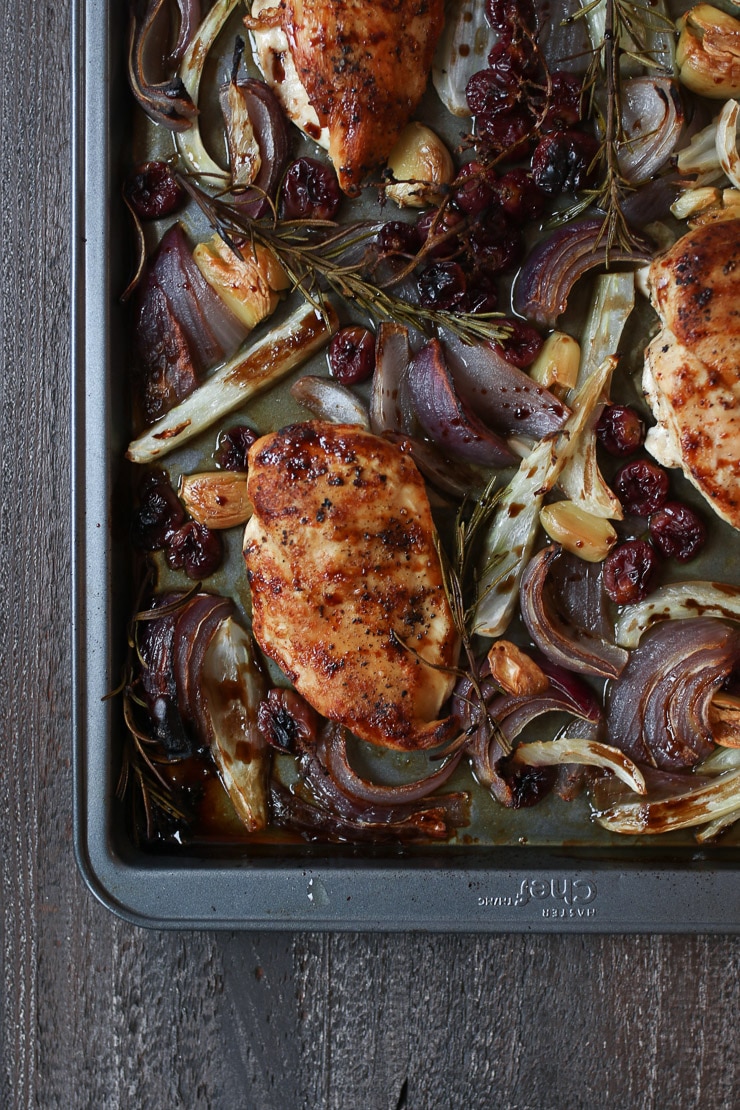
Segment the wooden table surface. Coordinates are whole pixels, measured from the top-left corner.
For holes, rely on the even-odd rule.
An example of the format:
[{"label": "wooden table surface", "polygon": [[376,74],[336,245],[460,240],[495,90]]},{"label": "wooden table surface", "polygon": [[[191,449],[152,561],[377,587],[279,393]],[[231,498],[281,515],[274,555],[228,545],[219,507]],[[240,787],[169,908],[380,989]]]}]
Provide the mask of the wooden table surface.
[{"label": "wooden table surface", "polygon": [[0,945],[2,952],[0,1107],[213,1108],[384,1110],[453,1107],[547,1108],[736,1107],[740,1104],[740,1054],[736,1048],[740,990],[740,937],[619,937],[258,934],[143,931],[114,918],[92,898],[77,874],[72,847],[70,700],[69,347],[70,72],[68,4],[6,1],[0,7],[0,155],[2,427],[2,551],[0,833]]}]

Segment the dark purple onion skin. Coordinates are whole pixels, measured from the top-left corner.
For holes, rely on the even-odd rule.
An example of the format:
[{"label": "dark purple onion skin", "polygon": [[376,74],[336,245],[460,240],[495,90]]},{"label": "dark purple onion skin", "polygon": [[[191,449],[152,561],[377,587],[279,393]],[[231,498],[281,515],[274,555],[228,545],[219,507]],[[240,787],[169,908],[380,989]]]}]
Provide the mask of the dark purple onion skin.
[{"label": "dark purple onion skin", "polygon": [[128,80],[133,95],[139,105],[152,121],[172,131],[188,130],[199,111],[179,77],[165,75],[165,57],[170,29],[167,7],[161,5],[160,0],[135,0],[131,5],[128,36]]},{"label": "dark purple onion skin", "polygon": [[200,682],[204,656],[217,629],[223,620],[234,613],[234,605],[230,599],[210,594],[200,593],[188,598],[186,593],[173,592],[154,597],[150,608],[154,610],[167,608],[167,612],[157,618],[138,621],[136,627],[138,669],[135,678],[135,686],[141,690],[148,711],[152,738],[158,740],[169,759],[181,759],[194,754],[198,747],[208,743],[208,727]]},{"label": "dark purple onion skin", "polygon": [[714,749],[708,716],[712,698],[737,667],[740,657],[740,630],[715,618],[701,617],[689,621],[667,620],[648,632],[631,654],[629,662],[619,679],[611,688],[607,700],[607,727],[610,741],[635,760],[669,772],[694,766]]},{"label": "dark purple onion skin", "polygon": [[183,226],[177,222],[166,232],[148,263],[138,289],[134,311],[137,362],[139,373],[141,415],[147,424],[152,423],[195,389],[205,370],[229,353],[216,331],[223,329],[233,350],[244,336],[245,330],[202,276],[195,262]]},{"label": "dark purple onion skin", "polygon": [[[606,246],[603,242],[603,218],[594,218],[570,224],[557,230],[537,245],[529,254],[517,277],[513,291],[513,306],[516,313],[534,324],[549,328],[555,327],[558,318],[566,309],[569,295],[575,282],[590,270],[606,264]],[[609,253],[610,264],[633,261],[643,255],[623,251],[614,245]]]},{"label": "dark purple onion skin", "polygon": [[180,17],[180,23],[177,39],[170,54],[170,61],[174,63],[181,61],[201,21],[201,5],[200,0],[177,0]]},{"label": "dark purple onion skin", "polygon": [[490,467],[509,466],[516,460],[503,440],[491,431],[466,409],[455,391],[439,340],[432,340],[419,351],[410,364],[408,378],[409,390],[413,407],[420,424],[433,441],[455,456],[467,461]]},{"label": "dark purple onion skin", "polygon": [[493,349],[484,345],[471,346],[445,329],[443,334],[444,354],[456,389],[460,396],[485,423],[501,435],[522,435],[538,438],[558,432],[568,418],[569,410],[555,396],[533,381],[528,375]]},{"label": "dark purple onion skin", "polygon": [[552,596],[549,582],[550,568],[563,554],[559,545],[551,545],[534,555],[525,570],[520,586],[520,607],[522,618],[535,644],[550,661],[575,672],[601,678],[616,678],[627,664],[628,652],[604,639],[588,628],[583,628],[562,617]]},{"label": "dark purple onion skin", "polygon": [[[252,187],[234,194],[233,202],[246,217],[256,219],[269,215],[271,209],[267,197],[274,199],[291,156],[291,141],[289,125],[279,101],[267,84],[254,78],[243,78],[236,83],[244,98],[261,157],[261,165]],[[220,98],[223,113],[228,123],[228,113],[226,97],[228,85],[221,89]]]}]

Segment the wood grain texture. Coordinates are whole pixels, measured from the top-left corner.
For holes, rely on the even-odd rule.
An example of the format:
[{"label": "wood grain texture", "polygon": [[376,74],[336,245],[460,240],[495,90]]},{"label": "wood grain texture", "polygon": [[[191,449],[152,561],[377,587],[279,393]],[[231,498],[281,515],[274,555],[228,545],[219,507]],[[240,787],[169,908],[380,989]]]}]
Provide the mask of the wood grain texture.
[{"label": "wood grain texture", "polygon": [[0,587],[4,601],[0,630],[0,945],[3,965],[0,1001],[0,1107],[258,1110],[376,1110],[496,1107],[511,1110],[660,1107],[735,1108],[740,1101],[740,1064],[735,1042],[740,996],[740,938],[605,938],[166,933],[141,931],[111,917],[88,893],[77,875],[72,852],[69,613],[69,220],[69,12],[66,4],[5,2],[0,9],[0,221],[2,252],[0,312],[2,499],[0,506]]}]

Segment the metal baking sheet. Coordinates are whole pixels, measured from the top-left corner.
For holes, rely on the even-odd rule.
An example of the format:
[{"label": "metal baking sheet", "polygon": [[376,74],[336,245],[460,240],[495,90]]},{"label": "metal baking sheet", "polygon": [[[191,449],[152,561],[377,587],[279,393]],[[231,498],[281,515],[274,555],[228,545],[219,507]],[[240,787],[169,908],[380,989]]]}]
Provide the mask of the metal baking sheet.
[{"label": "metal baking sheet", "polygon": [[[415,849],[258,845],[238,854],[155,854],[135,848],[115,792],[123,733],[120,706],[106,697],[120,675],[132,589],[120,504],[121,462],[128,436],[125,353],[128,341],[117,295],[125,283],[128,232],[119,186],[130,159],[130,110],[124,70],[125,6],[79,0],[74,13],[73,56],[74,89],[73,340],[74,729],[76,854],[82,874],[96,896],[119,915],[140,924],[160,927],[287,928],[469,931],[740,932],[740,846],[708,848],[664,841],[581,842],[566,814],[567,830],[554,839],[544,818],[539,834],[505,846],[465,844]],[[524,829],[532,813],[523,811]]]}]

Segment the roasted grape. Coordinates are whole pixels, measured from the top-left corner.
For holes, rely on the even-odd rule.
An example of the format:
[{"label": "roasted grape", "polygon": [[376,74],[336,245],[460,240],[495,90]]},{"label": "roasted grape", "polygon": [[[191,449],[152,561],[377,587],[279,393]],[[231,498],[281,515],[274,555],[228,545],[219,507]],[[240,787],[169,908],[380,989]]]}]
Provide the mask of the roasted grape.
[{"label": "roasted grape", "polygon": [[186,519],[186,513],[173,488],[166,471],[150,471],[142,479],[139,486],[139,505],[133,516],[132,529],[132,541],[134,545],[145,550],[154,551],[165,547],[175,531],[183,525]]},{"label": "roasted grape", "polygon": [[328,358],[331,375],[342,384],[347,385],[357,384],[371,377],[375,366],[375,338],[372,332],[362,326],[353,326],[342,329],[334,336],[329,347]]},{"label": "roasted grape", "polygon": [[463,269],[458,263],[450,261],[436,262],[424,269],[419,276],[417,284],[421,303],[424,307],[447,310],[462,306],[466,298],[467,284]]},{"label": "roasted grape", "polygon": [[160,219],[173,213],[181,206],[185,199],[185,191],[176,179],[168,164],[160,161],[152,161],[140,165],[128,179],[124,188],[125,194],[134,211],[141,219],[150,220]]},{"label": "roasted grape", "polygon": [[457,232],[462,231],[465,225],[465,219],[461,213],[445,208],[441,213],[436,209],[426,210],[417,221],[416,227],[421,243],[425,246],[427,254],[432,258],[447,259],[459,253],[461,245]]},{"label": "roasted grape", "polygon": [[600,445],[613,457],[624,457],[635,453],[644,443],[646,431],[644,422],[634,408],[614,404],[605,406],[596,425],[595,432]]},{"label": "roasted grape", "polygon": [[377,235],[376,242],[378,251],[382,256],[393,255],[406,255],[411,256],[415,255],[421,246],[422,240],[416,225],[401,221],[389,221],[381,227]]},{"label": "roasted grape", "polygon": [[563,192],[576,192],[590,185],[594,180],[595,162],[599,149],[597,140],[584,132],[574,131],[557,131],[545,136],[539,142],[532,157],[532,176],[537,185],[550,196],[555,196]]},{"label": "roasted grape", "polygon": [[248,467],[247,457],[251,445],[257,440],[258,436],[256,432],[248,426],[242,424],[233,426],[221,433],[218,439],[215,459],[218,466],[223,469],[234,471],[246,471]]},{"label": "roasted grape", "polygon": [[498,187],[495,171],[474,160],[463,166],[458,174],[453,186],[452,199],[454,206],[471,217],[475,217],[480,215],[489,208],[497,201]]},{"label": "roasted grape", "polygon": [[622,605],[633,604],[644,599],[651,590],[658,564],[658,559],[654,548],[645,540],[630,540],[616,546],[607,556],[603,565],[603,585],[608,596],[615,604]]},{"label": "roasted grape", "polygon": [[335,172],[327,165],[312,158],[299,158],[287,168],[280,196],[280,211],[282,218],[289,220],[298,219],[333,220],[339,211],[341,195]]},{"label": "roasted grape", "polygon": [[656,464],[644,459],[639,459],[624,464],[617,472],[614,478],[613,487],[626,513],[642,517],[648,517],[663,507],[668,498],[669,488],[669,478],[667,472]]},{"label": "roasted grape", "polygon": [[224,553],[223,542],[218,532],[212,531],[195,521],[190,520],[170,536],[165,552],[166,563],[173,569],[183,569],[189,578],[197,581],[207,577],[214,573],[221,565]]},{"label": "roasted grape", "polygon": [[500,321],[510,332],[503,343],[498,346],[503,356],[510,362],[520,368],[526,368],[534,362],[543,344],[543,339],[534,327],[520,320],[509,318]]},{"label": "roasted grape", "polygon": [[694,558],[703,549],[707,536],[706,526],[700,516],[688,506],[679,502],[670,501],[650,517],[649,526],[650,537],[654,545],[663,556],[673,558],[681,562],[686,562]]},{"label": "roasted grape", "polygon": [[467,291],[465,299],[461,306],[466,312],[477,314],[495,312],[498,306],[498,292],[496,280],[494,276],[485,272],[473,270],[467,277]]},{"label": "roasted grape", "polygon": [[525,28],[534,34],[537,28],[537,21],[535,7],[532,0],[487,0],[486,14],[491,26],[504,33],[509,28],[516,26]]},{"label": "roasted grape", "polygon": [[542,133],[572,128],[581,120],[581,102],[583,86],[581,78],[574,74],[566,72],[554,72],[551,76],[551,92],[546,114],[541,126]]},{"label": "roasted grape", "polygon": [[520,230],[501,214],[496,220],[479,222],[469,229],[466,239],[468,254],[474,267],[478,270],[494,274],[510,269],[521,261],[523,253],[523,242]]},{"label": "roasted grape", "polygon": [[543,213],[547,199],[546,195],[534,181],[531,174],[521,166],[509,171],[499,178],[495,185],[495,194],[505,213],[519,225],[536,219]]}]

